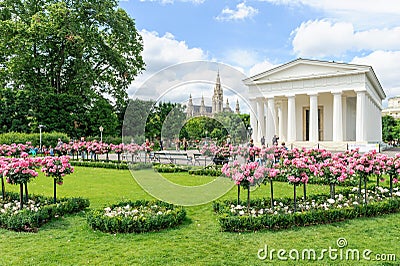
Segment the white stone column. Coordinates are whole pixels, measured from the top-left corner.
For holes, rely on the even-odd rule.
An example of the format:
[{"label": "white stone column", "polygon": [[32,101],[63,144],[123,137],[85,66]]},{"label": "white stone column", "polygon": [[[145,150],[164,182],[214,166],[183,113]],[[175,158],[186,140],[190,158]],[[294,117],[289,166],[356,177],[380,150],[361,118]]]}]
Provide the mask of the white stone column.
[{"label": "white stone column", "polygon": [[287,134],[287,141],[292,142],[296,141],[296,114],[295,99],[295,95],[289,95],[291,96],[287,96],[288,102],[288,115]]},{"label": "white stone column", "polygon": [[267,128],[266,139],[266,143],[269,143],[270,146],[273,137],[276,133],[277,130],[275,124],[276,126],[276,120],[275,103],[274,98],[268,98],[267,103],[268,101],[268,107],[267,124],[268,122]]},{"label": "white stone column", "polygon": [[265,136],[265,122],[264,105],[263,98],[258,98],[257,100],[258,126],[258,139],[253,140],[256,142],[261,141],[261,137],[264,136]]},{"label": "white stone column", "polygon": [[365,133],[365,121],[366,95],[366,91],[356,91],[357,96],[356,111],[356,142],[361,142],[365,141],[366,134]]},{"label": "white stone column", "polygon": [[343,116],[342,107],[342,92],[333,92],[333,122],[333,128],[332,126],[333,134],[333,141],[339,142],[343,141],[343,123],[342,114]]},{"label": "white stone column", "polygon": [[318,129],[319,131],[318,124],[318,95],[316,94],[309,94],[310,102],[309,122],[309,141],[312,142],[318,142]]},{"label": "white stone column", "polygon": [[277,109],[278,113],[277,117],[278,123],[278,130],[277,135],[279,136],[280,140],[280,141],[284,141],[285,138],[284,133],[283,116],[283,104],[282,102],[278,102],[277,105]]},{"label": "white stone column", "polygon": [[347,100],[346,96],[343,96],[342,94],[342,109],[343,117],[342,115],[343,132],[343,140],[345,141],[349,140],[347,138]]},{"label": "white stone column", "polygon": [[257,120],[256,114],[257,116],[257,106],[256,99],[252,99],[251,101],[250,99],[250,109],[251,107],[250,114],[250,125],[253,131],[252,134],[251,138],[254,140],[256,140],[258,136],[257,137],[258,133]]}]

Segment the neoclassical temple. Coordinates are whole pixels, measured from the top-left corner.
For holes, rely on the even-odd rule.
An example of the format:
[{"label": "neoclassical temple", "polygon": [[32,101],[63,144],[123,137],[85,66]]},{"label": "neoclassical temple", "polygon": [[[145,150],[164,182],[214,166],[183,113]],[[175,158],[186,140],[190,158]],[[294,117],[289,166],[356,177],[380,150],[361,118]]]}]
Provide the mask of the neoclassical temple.
[{"label": "neoclassical temple", "polygon": [[270,143],[275,133],[279,138],[280,142],[294,143],[298,142],[311,144],[320,143],[340,144],[345,143],[372,143],[381,142],[382,138],[381,122],[382,100],[387,98],[371,66],[305,59],[298,59],[248,78],[243,81],[248,87],[251,110],[250,115],[250,123],[253,130],[252,137],[256,142],[260,142],[261,137],[265,136],[266,142]]}]

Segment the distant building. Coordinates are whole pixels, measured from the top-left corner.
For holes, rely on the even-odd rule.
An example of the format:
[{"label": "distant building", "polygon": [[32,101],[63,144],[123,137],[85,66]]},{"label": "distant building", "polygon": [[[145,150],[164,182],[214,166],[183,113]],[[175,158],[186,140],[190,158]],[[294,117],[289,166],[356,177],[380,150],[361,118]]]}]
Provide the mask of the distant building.
[{"label": "distant building", "polygon": [[[219,72],[217,74],[216,83],[214,89],[212,100],[212,106],[206,106],[204,100],[204,95],[202,97],[200,105],[193,104],[193,100],[191,94],[188,101],[186,113],[188,117],[193,117],[202,116],[213,117],[216,113],[227,112],[234,113],[230,107],[228,99],[226,99],[226,103],[223,107],[223,90],[221,84]],[[237,99],[235,111],[238,114],[240,114],[240,109],[238,100]]]},{"label": "distant building", "polygon": [[400,96],[396,96],[388,99],[388,106],[387,108],[382,110],[382,116],[388,115],[391,116],[396,119],[400,119]]}]

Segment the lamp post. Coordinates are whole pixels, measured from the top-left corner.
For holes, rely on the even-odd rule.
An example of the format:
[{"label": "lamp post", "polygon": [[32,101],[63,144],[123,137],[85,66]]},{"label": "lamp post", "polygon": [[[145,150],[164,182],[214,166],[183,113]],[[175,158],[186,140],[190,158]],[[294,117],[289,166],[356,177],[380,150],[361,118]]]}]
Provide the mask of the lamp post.
[{"label": "lamp post", "polygon": [[46,127],[45,126],[40,124],[38,127],[39,128],[40,136],[40,146],[39,149],[41,153],[42,150],[42,128]]},{"label": "lamp post", "polygon": [[207,144],[207,142],[208,136],[207,138],[208,131],[207,130],[205,131],[206,137],[205,144]]},{"label": "lamp post", "polygon": [[102,134],[104,129],[101,125],[99,128],[100,132],[100,142],[102,142]]}]

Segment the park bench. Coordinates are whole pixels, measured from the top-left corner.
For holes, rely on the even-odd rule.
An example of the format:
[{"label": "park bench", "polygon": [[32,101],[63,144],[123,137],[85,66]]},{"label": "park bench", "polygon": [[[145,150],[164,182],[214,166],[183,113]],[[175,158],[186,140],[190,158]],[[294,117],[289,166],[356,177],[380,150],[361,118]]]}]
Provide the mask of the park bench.
[{"label": "park bench", "polygon": [[207,162],[207,157],[203,155],[200,153],[193,153],[193,164],[195,165],[197,162],[200,166],[202,162],[204,162],[204,166],[206,166]]},{"label": "park bench", "polygon": [[162,161],[167,161],[168,163],[175,164],[179,161],[183,161],[182,160],[186,161],[187,164],[192,161],[192,158],[185,152],[178,152],[160,151],[156,151],[158,152],[154,152],[154,160],[160,162],[158,163],[162,163]]}]

